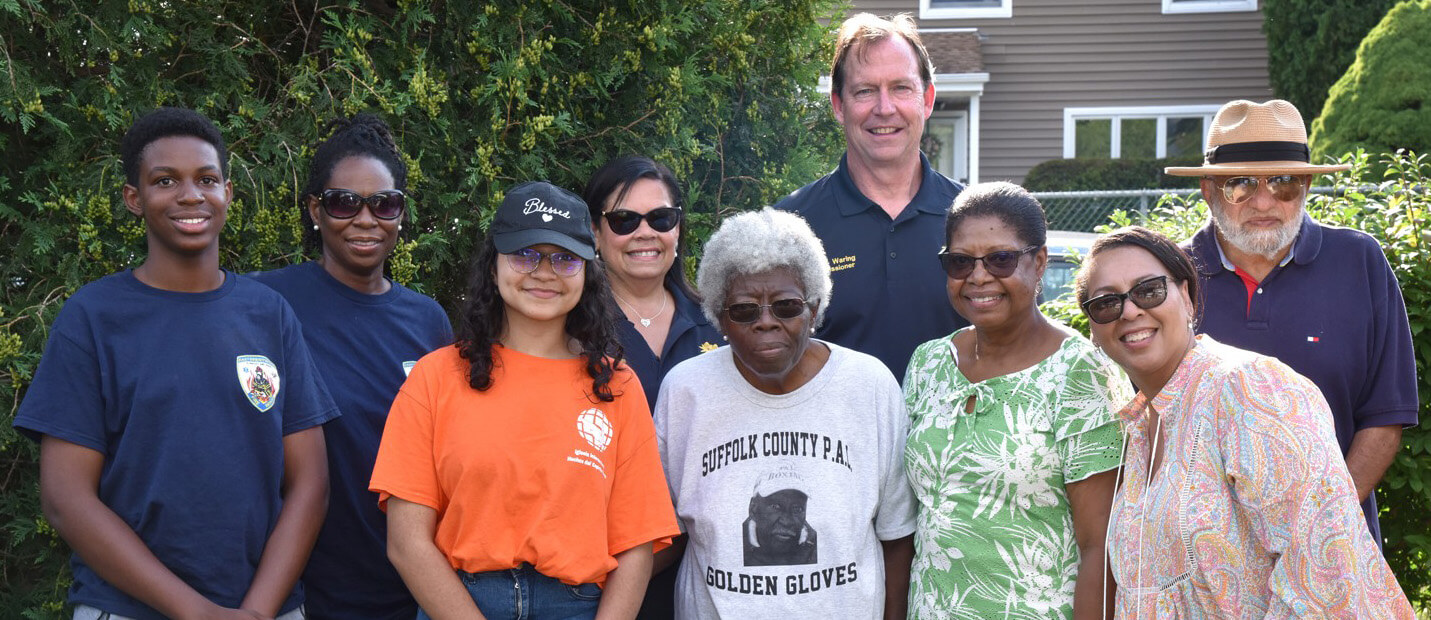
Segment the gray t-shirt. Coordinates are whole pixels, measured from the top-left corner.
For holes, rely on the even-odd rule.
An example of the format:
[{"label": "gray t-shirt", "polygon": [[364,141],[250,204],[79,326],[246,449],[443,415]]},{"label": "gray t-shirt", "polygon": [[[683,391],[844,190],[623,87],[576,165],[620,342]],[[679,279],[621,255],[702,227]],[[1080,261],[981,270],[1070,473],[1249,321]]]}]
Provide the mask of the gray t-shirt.
[{"label": "gray t-shirt", "polygon": [[689,540],[676,585],[676,618],[758,618],[801,617],[882,618],[884,600],[884,571],[881,540],[894,540],[914,533],[915,505],[903,471],[903,454],[908,422],[900,389],[889,370],[873,356],[826,343],[832,352],[824,367],[806,384],[788,395],[768,395],[754,388],[738,373],[728,346],[680,363],[666,378],[657,401],[655,420],[660,450],[679,521]]}]

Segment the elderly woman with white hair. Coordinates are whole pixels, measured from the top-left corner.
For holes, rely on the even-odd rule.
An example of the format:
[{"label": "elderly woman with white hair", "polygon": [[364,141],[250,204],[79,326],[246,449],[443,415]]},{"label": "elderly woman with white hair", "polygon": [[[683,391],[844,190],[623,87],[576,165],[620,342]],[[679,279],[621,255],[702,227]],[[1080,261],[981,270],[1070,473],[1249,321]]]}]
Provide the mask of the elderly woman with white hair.
[{"label": "elderly woman with white hair", "polygon": [[892,374],[876,358],[810,337],[830,300],[831,282],[823,246],[800,216],[770,208],[728,218],[706,244],[697,280],[705,314],[718,326],[730,344],[681,363],[669,373],[658,396],[655,416],[660,451],[680,523],[688,540],[676,586],[677,618],[774,618],[783,617],[903,618],[913,546],[914,503],[901,466],[907,425],[900,389]]}]

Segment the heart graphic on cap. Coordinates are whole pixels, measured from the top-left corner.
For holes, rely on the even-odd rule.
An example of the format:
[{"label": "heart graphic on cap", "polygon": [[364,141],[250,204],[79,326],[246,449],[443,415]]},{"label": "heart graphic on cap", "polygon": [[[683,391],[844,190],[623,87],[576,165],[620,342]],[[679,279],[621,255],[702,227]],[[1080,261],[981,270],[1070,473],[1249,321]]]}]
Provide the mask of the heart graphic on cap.
[{"label": "heart graphic on cap", "polygon": [[551,222],[553,218],[550,214],[544,213],[543,212],[542,217],[542,218],[544,222]]}]

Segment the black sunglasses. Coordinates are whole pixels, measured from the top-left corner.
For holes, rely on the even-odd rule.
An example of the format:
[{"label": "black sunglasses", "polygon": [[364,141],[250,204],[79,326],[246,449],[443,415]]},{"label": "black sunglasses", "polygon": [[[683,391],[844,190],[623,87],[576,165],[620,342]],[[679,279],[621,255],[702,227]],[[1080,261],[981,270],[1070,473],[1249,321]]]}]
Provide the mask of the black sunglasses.
[{"label": "black sunglasses", "polygon": [[1019,250],[1003,250],[976,257],[960,253],[944,252],[939,253],[938,257],[945,272],[950,278],[962,280],[970,276],[974,270],[976,263],[982,261],[989,274],[997,278],[1006,278],[1012,275],[1017,269],[1019,260],[1022,255],[1035,251],[1042,246],[1035,245]]},{"label": "black sunglasses", "polygon": [[1105,324],[1118,320],[1123,314],[1125,300],[1132,301],[1137,307],[1146,310],[1160,306],[1167,298],[1167,276],[1157,276],[1137,283],[1125,293],[1106,294],[1087,300],[1080,305],[1092,323]]},{"label": "black sunglasses", "polygon": [[346,189],[326,189],[318,197],[319,203],[323,210],[332,219],[350,219],[358,215],[363,205],[367,205],[374,217],[384,220],[398,219],[405,211],[406,195],[400,190],[384,190],[365,197]]},{"label": "black sunglasses", "polygon": [[643,219],[647,222],[652,229],[658,232],[667,232],[673,229],[681,222],[682,212],[680,208],[672,207],[661,207],[642,214],[626,209],[616,209],[602,214],[612,232],[622,236],[631,234],[636,231]]},{"label": "black sunglasses", "polygon": [[724,308],[727,317],[734,323],[753,323],[759,319],[764,309],[768,308],[773,316],[777,319],[786,320],[795,318],[802,315],[808,307],[805,300],[797,298],[788,298],[774,301],[767,305],[758,304],[750,302],[732,304]]}]

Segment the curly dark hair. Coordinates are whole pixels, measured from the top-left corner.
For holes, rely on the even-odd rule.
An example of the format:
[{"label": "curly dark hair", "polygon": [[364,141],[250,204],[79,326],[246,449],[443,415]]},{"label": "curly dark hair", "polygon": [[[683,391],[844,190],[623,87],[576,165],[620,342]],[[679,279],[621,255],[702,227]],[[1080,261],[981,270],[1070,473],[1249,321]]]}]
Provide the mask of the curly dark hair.
[{"label": "curly dark hair", "polygon": [[[597,229],[604,225],[603,211],[608,198],[614,198],[614,202],[619,203],[624,199],[632,184],[639,179],[653,179],[663,184],[671,198],[673,207],[681,208],[685,217],[684,196],[681,185],[668,167],[648,157],[636,155],[624,155],[609,161],[596,171],[588,181],[581,196],[588,206],[592,222]],[[663,279],[666,288],[680,291],[690,298],[699,301],[700,296],[690,283],[685,270],[687,250],[687,222],[683,220],[679,226],[673,264]]]},{"label": "curly dark hair", "polygon": [[322,247],[321,234],[313,229],[314,222],[305,204],[307,197],[321,194],[326,187],[336,164],[349,157],[370,157],[383,163],[394,179],[395,189],[406,192],[407,186],[407,169],[388,124],[374,114],[360,113],[348,118],[338,118],[328,122],[322,133],[330,135],[316,149],[306,184],[298,199],[303,232],[303,245],[306,250],[317,251]]},{"label": "curly dark hair", "polygon": [[[500,295],[496,279],[498,253],[491,237],[487,236],[481,241],[473,259],[466,298],[458,318],[457,346],[461,356],[470,362],[469,385],[479,391],[485,391],[492,386],[493,348],[504,329],[506,304]],[[616,330],[617,312],[603,268],[595,261],[587,261],[583,273],[583,292],[576,305],[566,316],[565,332],[580,344],[587,374],[592,377],[592,392],[596,399],[607,403],[615,399],[609,384],[624,356]]]},{"label": "curly dark hair", "polygon": [[171,107],[160,107],[139,117],[126,132],[121,141],[120,152],[122,169],[128,185],[138,186],[143,151],[150,144],[162,138],[181,136],[195,137],[211,144],[217,153],[223,177],[228,178],[229,167],[226,143],[220,131],[212,121],[200,113],[190,109]]}]

